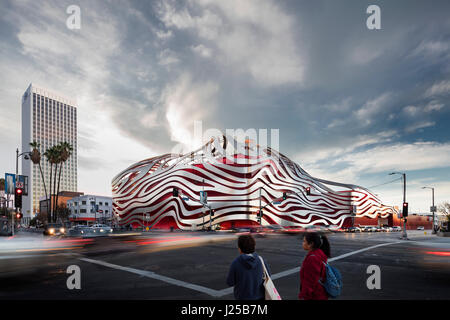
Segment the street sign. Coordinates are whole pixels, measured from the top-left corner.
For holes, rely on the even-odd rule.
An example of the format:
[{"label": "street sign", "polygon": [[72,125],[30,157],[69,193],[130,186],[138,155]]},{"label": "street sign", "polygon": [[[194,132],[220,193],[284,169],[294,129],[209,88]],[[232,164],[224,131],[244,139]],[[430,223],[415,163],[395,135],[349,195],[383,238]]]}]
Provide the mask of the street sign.
[{"label": "street sign", "polygon": [[5,194],[14,194],[15,192],[16,177],[15,174],[7,173],[5,173]]},{"label": "street sign", "polygon": [[281,202],[280,201],[277,201],[273,202],[273,204],[281,204]]},{"label": "street sign", "polygon": [[437,207],[435,206],[431,206],[430,208],[430,212],[437,212]]},{"label": "street sign", "polygon": [[[19,175],[17,180],[16,183],[16,187],[24,189],[23,190],[23,194],[24,196],[28,196],[28,176]],[[21,186],[18,186],[20,182]]]},{"label": "street sign", "polygon": [[182,200],[187,201],[190,199],[187,197],[182,197]]}]

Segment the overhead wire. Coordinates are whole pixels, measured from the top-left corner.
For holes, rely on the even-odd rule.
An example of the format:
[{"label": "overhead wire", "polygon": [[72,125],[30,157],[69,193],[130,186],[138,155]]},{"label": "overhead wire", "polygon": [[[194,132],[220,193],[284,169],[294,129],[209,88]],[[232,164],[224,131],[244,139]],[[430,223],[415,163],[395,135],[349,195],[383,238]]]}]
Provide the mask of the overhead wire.
[{"label": "overhead wire", "polygon": [[402,180],[402,177],[395,179],[391,181],[386,182],[381,184],[369,187],[368,189],[371,189],[381,186],[395,182],[399,180]]}]

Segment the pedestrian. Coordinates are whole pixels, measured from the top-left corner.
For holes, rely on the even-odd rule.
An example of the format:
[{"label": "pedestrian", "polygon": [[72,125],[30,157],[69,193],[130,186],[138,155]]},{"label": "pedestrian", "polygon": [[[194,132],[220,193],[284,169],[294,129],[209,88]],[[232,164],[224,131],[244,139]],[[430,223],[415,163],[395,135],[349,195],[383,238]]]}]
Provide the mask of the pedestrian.
[{"label": "pedestrian", "polygon": [[[263,275],[263,268],[261,260],[255,250],[255,239],[250,235],[241,235],[238,239],[238,247],[240,255],[236,258],[235,258],[230,267],[226,282],[230,286],[234,286],[234,296],[236,300],[265,300],[265,293]],[[264,263],[270,276],[270,270],[266,262]]]},{"label": "pedestrian", "polygon": [[330,255],[330,245],[326,236],[314,232],[312,233],[305,233],[303,240],[303,249],[308,252],[302,264],[300,271],[300,291],[298,297],[303,300],[328,300],[328,295],[325,289],[320,282],[324,283],[326,274],[325,269],[325,265]]}]

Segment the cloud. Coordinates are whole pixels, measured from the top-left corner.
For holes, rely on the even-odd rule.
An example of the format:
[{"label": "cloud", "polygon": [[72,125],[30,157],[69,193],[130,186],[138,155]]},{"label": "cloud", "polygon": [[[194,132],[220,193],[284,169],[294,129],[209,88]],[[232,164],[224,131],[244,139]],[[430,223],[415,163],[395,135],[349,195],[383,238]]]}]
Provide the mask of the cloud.
[{"label": "cloud", "polygon": [[321,166],[323,162],[330,163],[335,159],[339,159],[347,154],[353,153],[356,149],[390,142],[397,135],[397,131],[393,130],[385,131],[372,135],[358,135],[340,139],[338,143],[331,146],[316,147],[312,150],[305,150],[302,152],[297,154],[294,158],[305,164],[315,166]]},{"label": "cloud", "polygon": [[425,97],[430,97],[440,95],[446,95],[450,93],[450,80],[443,80],[443,81],[433,84],[425,93]]},{"label": "cloud", "polygon": [[160,52],[159,57],[158,63],[161,65],[166,66],[179,63],[180,61],[177,56],[176,53],[169,49],[164,49],[164,50]]},{"label": "cloud", "polygon": [[271,86],[286,84],[298,84],[303,82],[306,63],[305,57],[301,55],[297,47],[298,42],[293,38],[293,31],[297,29],[298,23],[289,15],[281,10],[275,2],[269,1],[237,1],[189,1],[189,9],[197,13],[192,15],[188,8],[177,9],[168,2],[162,2],[158,8],[159,15],[166,28],[172,28],[190,32],[194,35],[214,46],[217,51],[216,62],[227,68],[231,68],[236,71],[249,73],[255,81],[261,85]]},{"label": "cloud", "polygon": [[411,106],[404,107],[403,110],[406,113],[410,116],[414,116],[418,114],[420,110],[418,107],[414,106],[411,105]]},{"label": "cloud", "polygon": [[[342,161],[348,163],[353,170],[359,173],[366,173],[385,172],[402,170],[407,171],[419,170],[435,168],[444,168],[450,166],[450,143],[424,142],[416,142],[411,144],[398,144],[383,146],[379,146],[362,151],[343,156],[337,161]],[[432,157],[429,155],[437,155]]]},{"label": "cloud", "polygon": [[432,101],[430,101],[425,107],[424,111],[427,112],[438,111],[442,109],[445,105],[438,102],[439,101],[434,100]]},{"label": "cloud", "polygon": [[354,48],[354,49],[351,56],[351,60],[357,65],[365,65],[370,63],[382,55],[383,51],[378,48],[373,47],[373,46],[361,45]]},{"label": "cloud", "polygon": [[205,58],[210,58],[212,55],[212,49],[206,47],[202,44],[200,44],[196,46],[191,46],[192,51]]},{"label": "cloud", "polygon": [[428,127],[435,126],[435,122],[427,121],[423,122],[420,122],[407,127],[405,130],[406,132],[411,133],[417,130],[422,129]]},{"label": "cloud", "polygon": [[367,124],[371,122],[372,118],[377,114],[383,111],[387,110],[387,107],[392,100],[393,94],[388,92],[381,95],[374,99],[367,101],[360,109],[356,111],[356,115],[360,120],[364,120]]},{"label": "cloud", "polygon": [[165,110],[165,114],[171,134],[171,140],[178,142],[185,146],[187,151],[192,151],[193,147],[197,148],[201,145],[202,141],[194,141],[193,130],[194,121],[206,119],[213,113],[217,105],[216,96],[219,90],[218,84],[212,81],[206,82],[194,82],[190,74],[185,73],[174,83],[167,86],[163,92],[162,99]]},{"label": "cloud", "polygon": [[420,56],[428,58],[435,57],[444,54],[449,53],[450,46],[448,42],[444,41],[437,41],[439,40],[432,41],[428,40],[424,40],[412,51],[411,56]]}]

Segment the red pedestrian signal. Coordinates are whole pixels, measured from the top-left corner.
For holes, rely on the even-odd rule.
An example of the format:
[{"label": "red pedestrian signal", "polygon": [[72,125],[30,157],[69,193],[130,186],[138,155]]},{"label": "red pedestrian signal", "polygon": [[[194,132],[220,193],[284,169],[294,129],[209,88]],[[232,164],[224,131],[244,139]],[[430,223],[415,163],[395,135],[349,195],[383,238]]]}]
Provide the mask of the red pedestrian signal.
[{"label": "red pedestrian signal", "polygon": [[312,188],[308,187],[306,189],[306,194],[309,195],[311,194],[311,189]]},{"label": "red pedestrian signal", "polygon": [[16,217],[18,220],[22,219],[23,215],[22,213],[18,212],[17,214],[16,212]]},{"label": "red pedestrian signal", "polygon": [[405,202],[403,204],[403,209],[402,213],[404,218],[406,218],[408,215],[408,204],[409,203]]},{"label": "red pedestrian signal", "polygon": [[14,199],[15,207],[18,208],[22,208],[22,198],[23,190],[20,188],[15,188],[15,195]]}]

